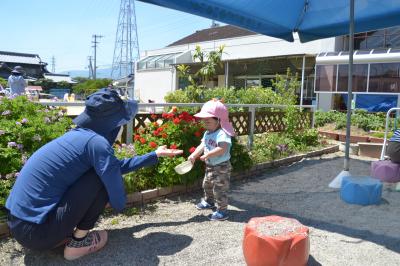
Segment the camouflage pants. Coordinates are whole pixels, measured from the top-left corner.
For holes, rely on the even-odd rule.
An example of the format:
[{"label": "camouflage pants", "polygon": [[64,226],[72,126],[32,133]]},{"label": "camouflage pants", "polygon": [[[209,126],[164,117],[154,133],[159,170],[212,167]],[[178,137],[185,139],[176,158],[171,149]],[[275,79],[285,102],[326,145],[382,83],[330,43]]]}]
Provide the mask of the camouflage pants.
[{"label": "camouflage pants", "polygon": [[208,202],[215,202],[218,210],[226,210],[228,205],[227,193],[229,189],[230,181],[230,175],[232,167],[229,161],[213,166],[214,165],[207,165],[205,175],[203,182],[203,187],[205,194],[205,200]]}]

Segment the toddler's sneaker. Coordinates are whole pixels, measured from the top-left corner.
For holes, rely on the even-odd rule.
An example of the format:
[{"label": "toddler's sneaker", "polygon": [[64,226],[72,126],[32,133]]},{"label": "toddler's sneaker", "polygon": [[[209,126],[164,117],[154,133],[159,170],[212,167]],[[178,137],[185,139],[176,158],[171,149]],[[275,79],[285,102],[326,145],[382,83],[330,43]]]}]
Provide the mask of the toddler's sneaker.
[{"label": "toddler's sneaker", "polygon": [[196,207],[198,210],[211,209],[215,208],[215,204],[214,203],[210,203],[206,201],[203,199],[202,198],[201,202],[196,205]]},{"label": "toddler's sneaker", "polygon": [[228,214],[227,211],[219,210],[216,211],[212,213],[209,217],[209,219],[212,221],[222,221],[227,219],[228,218]]},{"label": "toddler's sneaker", "polygon": [[74,260],[86,255],[93,253],[99,250],[104,247],[107,241],[107,233],[104,229],[100,231],[93,231],[89,232],[87,236],[81,241],[77,241],[73,239],[67,244],[64,250],[64,258],[68,260]]}]

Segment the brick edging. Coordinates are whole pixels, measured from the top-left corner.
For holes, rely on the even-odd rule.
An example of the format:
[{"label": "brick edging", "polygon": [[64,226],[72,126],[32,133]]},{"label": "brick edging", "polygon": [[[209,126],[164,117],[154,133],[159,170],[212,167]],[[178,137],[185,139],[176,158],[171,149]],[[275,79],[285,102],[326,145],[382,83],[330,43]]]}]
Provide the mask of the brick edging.
[{"label": "brick edging", "polygon": [[[231,173],[231,181],[240,180],[254,176],[258,176],[263,174],[264,170],[291,164],[299,161],[305,158],[320,156],[324,154],[333,153],[339,151],[339,145],[336,145],[311,152],[304,154],[295,155],[273,161],[261,163],[254,165],[251,169],[240,172]],[[127,195],[127,206],[140,205],[168,196],[177,195],[200,190],[202,187],[202,180],[200,179],[193,184],[185,185],[177,185],[170,187],[166,187],[151,189],[139,192],[135,192]],[[9,230],[7,224],[4,222],[0,224],[0,239],[9,236]]]}]

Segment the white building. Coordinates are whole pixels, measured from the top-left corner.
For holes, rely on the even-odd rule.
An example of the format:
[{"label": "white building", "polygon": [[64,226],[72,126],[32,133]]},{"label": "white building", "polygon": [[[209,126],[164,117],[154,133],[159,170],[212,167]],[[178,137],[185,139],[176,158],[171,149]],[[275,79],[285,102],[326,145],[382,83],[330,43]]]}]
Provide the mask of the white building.
[{"label": "white building", "polygon": [[[198,44],[205,51],[211,51],[222,45],[226,46],[222,58],[224,69],[218,70],[216,76],[208,85],[209,87],[220,86],[227,86],[244,87],[258,85],[266,87],[270,86],[270,80],[277,74],[285,74],[288,67],[293,73],[297,72],[302,81],[303,98],[303,104],[310,104],[315,97],[314,90],[318,93],[318,106],[326,110],[336,106],[341,94],[346,92],[341,88],[336,85],[343,83],[343,67],[348,57],[348,53],[338,51],[346,50],[346,37],[329,38],[301,44],[297,38],[293,43],[258,34],[229,25],[220,27],[214,27],[197,32],[160,49],[145,51],[138,62],[135,71],[135,97],[144,103],[153,100],[157,102],[164,102],[164,97],[167,93],[187,85],[184,80],[178,78],[174,65],[179,64],[188,64],[195,70],[196,64],[192,58],[193,52]],[[355,38],[355,49],[359,49],[355,55],[355,64],[364,63],[362,69],[357,72],[357,65],[355,68],[358,81],[354,89],[355,93],[388,93],[384,87],[370,91],[369,86],[371,63],[377,63],[400,62],[400,54],[398,49],[387,49],[387,47],[400,47],[400,31],[396,28],[389,29],[359,34]],[[372,54],[379,51],[388,55],[378,58]],[[366,84],[362,89],[358,89],[357,84]],[[364,59],[360,61],[359,57],[362,52]],[[400,64],[394,67],[400,71]],[[389,86],[393,92],[394,84]],[[381,78],[381,74],[376,74],[377,78]],[[397,82],[400,77],[394,77]],[[317,73],[317,80],[313,79]]]}]

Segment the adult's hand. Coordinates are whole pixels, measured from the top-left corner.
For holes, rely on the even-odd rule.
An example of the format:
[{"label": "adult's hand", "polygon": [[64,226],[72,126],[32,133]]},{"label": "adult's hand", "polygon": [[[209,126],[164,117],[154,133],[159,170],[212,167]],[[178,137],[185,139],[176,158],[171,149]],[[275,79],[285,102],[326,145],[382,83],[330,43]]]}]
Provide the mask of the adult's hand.
[{"label": "adult's hand", "polygon": [[167,146],[165,145],[158,147],[156,151],[155,151],[158,157],[169,156],[171,157],[182,154],[183,152],[183,150],[175,149],[167,149]]}]

